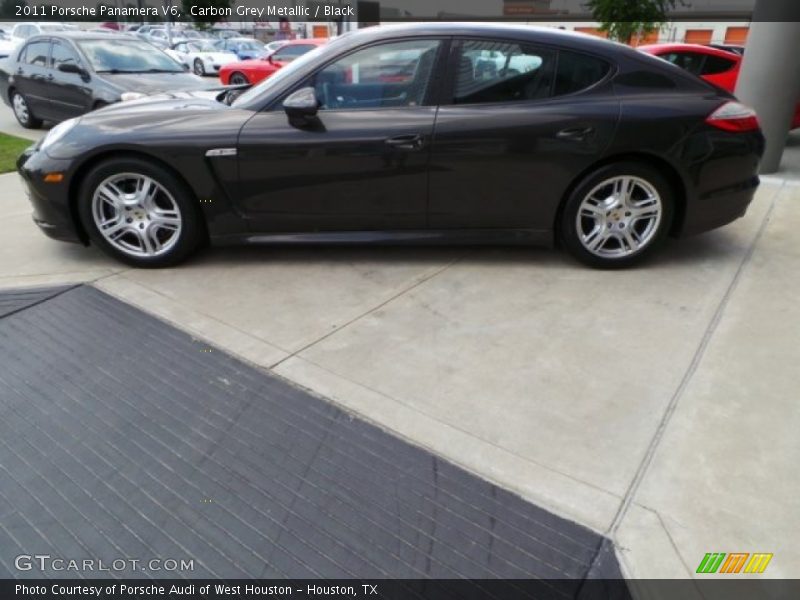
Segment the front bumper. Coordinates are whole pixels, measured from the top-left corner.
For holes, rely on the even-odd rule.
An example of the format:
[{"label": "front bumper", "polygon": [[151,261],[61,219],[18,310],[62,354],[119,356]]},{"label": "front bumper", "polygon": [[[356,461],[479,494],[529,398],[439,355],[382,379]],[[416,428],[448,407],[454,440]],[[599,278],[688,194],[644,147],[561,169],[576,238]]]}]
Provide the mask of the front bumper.
[{"label": "front bumper", "polygon": [[[86,243],[77,229],[69,204],[69,178],[66,176],[72,161],[55,159],[36,149],[35,145],[28,148],[17,160],[17,169],[24,183],[29,200],[33,208],[32,219],[46,235],[57,240],[78,243]],[[47,173],[65,173],[65,178],[59,183],[45,183],[44,178]]]}]

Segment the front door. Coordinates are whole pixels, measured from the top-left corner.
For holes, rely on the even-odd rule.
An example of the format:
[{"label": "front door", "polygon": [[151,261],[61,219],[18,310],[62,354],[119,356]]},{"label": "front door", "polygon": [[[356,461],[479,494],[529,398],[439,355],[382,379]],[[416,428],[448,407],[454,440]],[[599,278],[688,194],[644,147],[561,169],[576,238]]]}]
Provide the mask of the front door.
[{"label": "front door", "polygon": [[48,64],[51,42],[45,38],[28,42],[21,54],[14,76],[14,86],[26,99],[28,107],[36,118],[52,118],[47,76],[49,73]]},{"label": "front door", "polygon": [[48,77],[52,92],[50,96],[51,110],[58,120],[63,120],[83,114],[91,109],[91,90],[88,83],[88,75],[84,76],[76,73],[67,73],[59,70],[59,66],[63,64],[73,64],[85,68],[76,51],[64,42],[54,41],[51,51],[50,60],[50,71]]},{"label": "front door", "polygon": [[322,68],[297,88],[314,87],[320,106],[317,118],[305,125],[291,125],[281,104],[253,116],[241,130],[238,146],[239,173],[240,181],[238,199],[241,212],[247,216],[255,232],[292,232],[423,229],[426,221],[428,165],[436,108],[429,102],[431,83],[443,43],[439,40],[420,40],[384,43],[360,49]]}]

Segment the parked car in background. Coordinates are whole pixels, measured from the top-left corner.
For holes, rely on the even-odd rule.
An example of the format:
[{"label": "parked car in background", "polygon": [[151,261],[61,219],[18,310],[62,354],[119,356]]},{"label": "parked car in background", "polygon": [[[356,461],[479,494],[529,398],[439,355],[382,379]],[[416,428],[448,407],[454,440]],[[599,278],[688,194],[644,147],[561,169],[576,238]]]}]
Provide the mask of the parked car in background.
[{"label": "parked car in background", "polygon": [[[671,43],[639,46],[639,50],[663,59],[729,92],[734,94],[743,56],[738,54],[703,45]],[[797,104],[792,123],[792,129],[800,127],[800,103]]]},{"label": "parked car in background", "polygon": [[[578,259],[594,267],[628,267],[652,254],[667,235],[688,235],[719,227],[744,215],[755,193],[764,139],[754,112],[736,101],[731,94],[665,62],[628,47],[569,32],[527,26],[429,23],[367,28],[341,37],[294,61],[230,103],[191,92],[176,98],[122,103],[60,125],[18,159],[18,167],[34,209],[34,219],[46,235],[66,241],[92,243],[114,257],[139,267],[174,266],[209,238],[214,243],[382,242],[551,244],[556,239]],[[498,70],[490,77],[476,77],[471,56],[484,49],[539,66],[520,73]],[[397,84],[361,80],[361,73],[379,73],[385,56],[415,57],[405,68],[412,76]],[[59,173],[57,182],[47,182],[49,173]]]},{"label": "parked car in background", "polygon": [[283,67],[297,58],[322,45],[329,41],[327,38],[312,38],[288,41],[275,51],[259,59],[228,63],[219,70],[221,83],[234,85],[255,84],[269,77]]},{"label": "parked car in background", "polygon": [[216,48],[220,51],[233,52],[239,60],[244,60],[263,57],[267,54],[264,44],[252,38],[230,37],[216,42]]},{"label": "parked car in background", "polygon": [[53,33],[78,29],[72,26],[63,23],[53,22],[35,23],[27,22],[20,22],[15,25],[12,30],[10,36],[11,40],[15,43],[19,43],[35,35]]},{"label": "parked car in background", "polygon": [[143,97],[148,94],[186,90],[207,89],[211,87],[206,81],[185,71],[184,67],[161,51],[146,43],[133,37],[111,33],[62,32],[29,38],[0,68],[0,96],[12,108],[19,123],[25,128],[38,128],[44,121],[61,121],[119,101]]},{"label": "parked car in background", "polygon": [[222,66],[237,61],[237,56],[232,52],[219,50],[214,42],[204,41],[193,41],[189,40],[176,43],[165,52],[181,63],[193,70],[196,75],[201,76],[208,74],[216,75]]}]

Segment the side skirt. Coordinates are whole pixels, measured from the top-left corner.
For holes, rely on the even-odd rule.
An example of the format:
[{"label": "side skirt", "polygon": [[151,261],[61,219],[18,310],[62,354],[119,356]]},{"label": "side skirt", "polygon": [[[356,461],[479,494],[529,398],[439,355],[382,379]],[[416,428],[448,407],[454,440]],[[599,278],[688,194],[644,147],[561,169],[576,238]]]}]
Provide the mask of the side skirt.
[{"label": "side skirt", "polygon": [[212,236],[211,241],[214,245],[263,244],[289,245],[296,244],[355,245],[368,244],[399,245],[522,245],[553,246],[553,232],[544,230],[518,229],[455,229],[449,230],[363,231],[275,233],[255,234],[251,233],[234,235]]}]

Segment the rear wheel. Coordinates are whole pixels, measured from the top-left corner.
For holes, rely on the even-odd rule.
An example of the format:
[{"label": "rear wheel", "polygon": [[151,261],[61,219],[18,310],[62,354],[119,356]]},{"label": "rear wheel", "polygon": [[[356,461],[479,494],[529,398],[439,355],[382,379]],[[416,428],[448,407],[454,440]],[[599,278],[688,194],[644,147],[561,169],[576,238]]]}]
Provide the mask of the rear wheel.
[{"label": "rear wheel", "polygon": [[22,127],[30,129],[39,129],[42,125],[42,120],[35,117],[29,106],[26,98],[16,90],[11,93],[11,101],[14,114],[16,118]]},{"label": "rear wheel", "polygon": [[665,238],[671,224],[674,202],[672,189],[660,172],[649,165],[633,162],[622,162],[603,167],[584,178],[569,197],[562,212],[559,227],[560,238],[571,254],[583,263],[600,268],[621,268],[637,263],[650,255]]},{"label": "rear wheel", "polygon": [[231,85],[244,85],[249,84],[249,81],[245,75],[239,72],[235,72],[230,76],[229,81]]},{"label": "rear wheel", "polygon": [[78,197],[78,212],[82,223],[94,243],[113,257],[137,267],[162,267],[174,265],[185,259],[201,243],[203,227],[191,190],[168,170],[148,160],[127,158],[107,160],[96,167],[85,178]]},{"label": "rear wheel", "polygon": [[202,60],[197,57],[194,61],[194,71],[196,75],[201,76],[205,76],[206,75],[204,64]]}]

